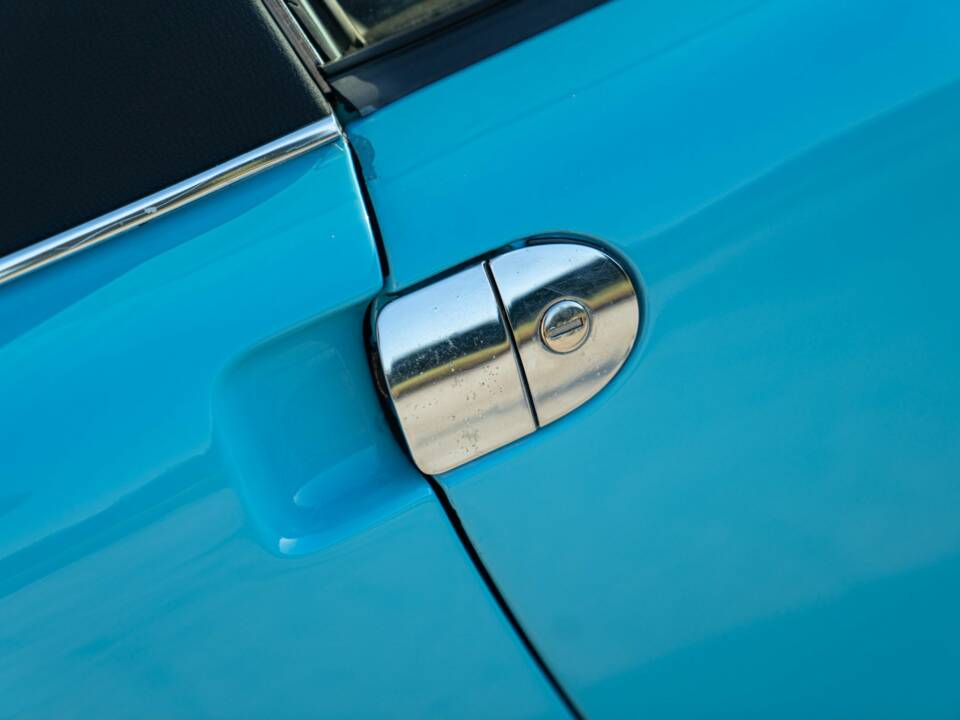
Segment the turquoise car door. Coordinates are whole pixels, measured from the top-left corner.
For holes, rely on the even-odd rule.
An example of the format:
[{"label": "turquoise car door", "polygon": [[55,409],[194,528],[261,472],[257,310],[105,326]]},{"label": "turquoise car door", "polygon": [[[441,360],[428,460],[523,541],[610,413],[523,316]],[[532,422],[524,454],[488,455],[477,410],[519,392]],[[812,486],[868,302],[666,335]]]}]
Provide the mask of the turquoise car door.
[{"label": "turquoise car door", "polygon": [[574,239],[601,248],[628,269],[644,311],[639,339],[619,374],[592,401],[521,439],[434,478],[520,623],[581,712],[588,717],[955,717],[960,710],[960,400],[956,276],[960,227],[960,57],[958,5],[939,2],[611,2],[380,108],[361,105],[345,129],[358,151],[389,261],[388,293],[405,294],[451,269],[548,237]]},{"label": "turquoise car door", "polygon": [[[202,4],[133,4],[112,15],[99,3],[2,7],[4,53],[48,41],[56,53],[29,55],[47,73],[65,72],[85,91],[59,135],[34,136],[50,98],[19,77],[0,77],[4,97],[19,98],[16,143],[32,147],[25,165],[13,147],[3,156],[19,172],[17,193],[35,179],[51,193],[4,206],[0,276],[0,716],[7,718],[569,717],[567,712],[468,554],[435,494],[396,444],[375,391],[363,332],[368,306],[383,285],[383,270],[351,156],[339,126],[257,3]],[[196,161],[223,150],[228,134],[232,152],[167,183],[171,160]],[[128,86],[122,74],[133,57],[148,82]],[[108,191],[111,213],[76,220]],[[45,152],[76,164],[37,166]],[[50,91],[64,109],[74,88]],[[31,30],[52,19],[57,21],[39,41]],[[25,73],[27,64],[5,64],[5,72]],[[56,233],[34,243],[31,231]]]}]

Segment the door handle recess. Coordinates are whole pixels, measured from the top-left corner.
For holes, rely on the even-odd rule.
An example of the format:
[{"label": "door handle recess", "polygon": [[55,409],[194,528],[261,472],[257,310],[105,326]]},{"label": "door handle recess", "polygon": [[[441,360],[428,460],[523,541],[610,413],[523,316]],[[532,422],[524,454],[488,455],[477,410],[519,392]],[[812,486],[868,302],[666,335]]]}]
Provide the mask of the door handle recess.
[{"label": "door handle recess", "polygon": [[556,242],[532,245],[496,256],[385,304],[376,321],[377,344],[385,384],[409,450],[418,468],[426,474],[441,474],[526,435],[570,412],[596,394],[617,373],[632,349],[639,329],[640,305],[630,277],[614,259],[594,247],[570,242]]}]

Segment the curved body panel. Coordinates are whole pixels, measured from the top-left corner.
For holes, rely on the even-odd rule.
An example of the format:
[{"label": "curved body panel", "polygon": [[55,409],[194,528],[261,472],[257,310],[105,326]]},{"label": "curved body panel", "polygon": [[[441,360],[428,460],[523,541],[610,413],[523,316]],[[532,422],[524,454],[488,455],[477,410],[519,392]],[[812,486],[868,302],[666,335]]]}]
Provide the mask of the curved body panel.
[{"label": "curved body panel", "polygon": [[[957,278],[960,226],[960,51],[958,6],[940,2],[610,3],[347,126],[358,147],[391,262],[391,286],[399,290],[446,267],[532,236],[566,232],[592,237],[628,262],[645,298],[645,318],[639,343],[618,376],[587,405],[516,443],[439,478],[495,581],[562,684],[588,717],[954,717],[960,709],[960,614],[960,400]],[[444,118],[423,134],[423,117]]]}]

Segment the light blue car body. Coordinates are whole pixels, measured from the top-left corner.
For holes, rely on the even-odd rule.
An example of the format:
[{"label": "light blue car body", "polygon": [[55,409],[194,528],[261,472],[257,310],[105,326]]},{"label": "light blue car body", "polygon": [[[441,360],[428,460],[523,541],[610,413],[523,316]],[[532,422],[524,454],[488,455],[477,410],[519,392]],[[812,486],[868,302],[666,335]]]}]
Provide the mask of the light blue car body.
[{"label": "light blue car body", "polygon": [[[541,658],[584,717],[956,717],[960,710],[960,342],[956,275],[960,253],[960,5],[947,2],[619,2],[595,9],[346,125],[363,174],[357,178],[344,140],[323,147],[0,289],[0,717],[566,717],[568,711],[479,574],[433,490],[408,459],[377,396],[366,347],[370,304],[479,256],[543,234],[589,238],[625,263],[644,296],[642,337],[618,377],[590,403],[529,437],[437,478],[477,555]],[[366,185],[385,251],[383,268],[359,188]]]}]

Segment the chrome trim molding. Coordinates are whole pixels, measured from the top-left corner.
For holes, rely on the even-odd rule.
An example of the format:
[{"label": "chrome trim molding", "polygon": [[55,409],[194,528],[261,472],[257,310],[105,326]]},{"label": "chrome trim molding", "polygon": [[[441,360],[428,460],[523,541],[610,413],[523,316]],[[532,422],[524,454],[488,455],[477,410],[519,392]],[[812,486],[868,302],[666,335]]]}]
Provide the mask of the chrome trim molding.
[{"label": "chrome trim molding", "polygon": [[212,168],[204,172],[107,214],[11,254],[0,259],[0,284],[40,268],[127,231],[245,178],[328,143],[340,137],[341,131],[335,117],[331,115],[303,128]]},{"label": "chrome trim molding", "polygon": [[291,10],[283,0],[262,0],[263,4],[274,21],[279,31],[293,49],[307,72],[323,93],[329,89],[320,69],[323,65],[324,61],[306,34]]}]

